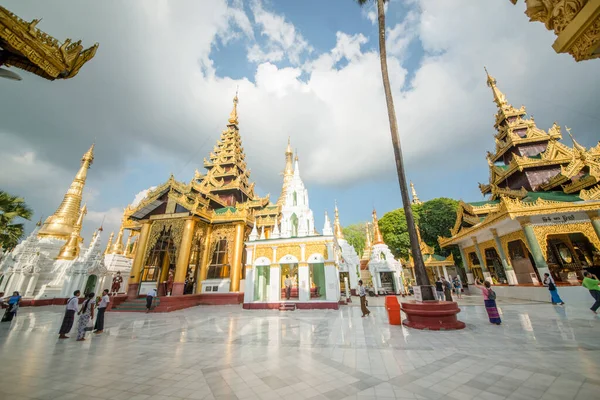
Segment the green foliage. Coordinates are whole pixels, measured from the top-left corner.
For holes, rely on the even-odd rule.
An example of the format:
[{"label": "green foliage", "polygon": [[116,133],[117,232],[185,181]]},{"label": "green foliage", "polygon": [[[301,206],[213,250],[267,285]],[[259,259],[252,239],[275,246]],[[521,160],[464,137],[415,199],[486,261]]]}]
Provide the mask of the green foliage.
[{"label": "green foliage", "polygon": [[[396,258],[400,258],[407,259],[410,251],[410,242],[408,232],[406,219],[404,210],[401,208],[389,212],[379,219],[379,228],[382,234],[384,241],[392,253]],[[412,206],[415,219],[418,223],[419,217],[417,210],[420,206]]]},{"label": "green foliage", "polygon": [[[458,201],[447,198],[436,198],[419,205],[413,205],[412,208],[415,220],[419,227],[422,240],[426,243],[434,248],[436,253],[447,257],[452,251],[448,249],[441,249],[437,240],[438,236],[450,237],[450,230],[454,225],[456,218],[456,212],[458,205]],[[395,256],[406,259],[410,252],[410,243],[404,209],[398,209],[387,213],[379,220],[379,226],[385,242]],[[459,254],[454,254],[456,261],[460,260]]]},{"label": "green foliage", "polygon": [[32,216],[33,212],[26,204],[23,199],[0,190],[0,245],[5,249],[9,249],[15,247],[24,234],[24,223],[15,223],[20,219],[24,219],[29,220]]},{"label": "green foliage", "polygon": [[422,204],[419,208],[419,226],[422,239],[429,245],[434,247],[438,255],[448,256],[450,253],[449,249],[441,249],[437,240],[439,236],[450,237],[450,229],[454,226],[456,219],[458,205],[458,201],[448,198],[436,198]]},{"label": "green foliage", "polygon": [[361,256],[364,250],[366,238],[365,225],[364,222],[350,225],[342,228],[345,240],[354,247],[359,256]]}]

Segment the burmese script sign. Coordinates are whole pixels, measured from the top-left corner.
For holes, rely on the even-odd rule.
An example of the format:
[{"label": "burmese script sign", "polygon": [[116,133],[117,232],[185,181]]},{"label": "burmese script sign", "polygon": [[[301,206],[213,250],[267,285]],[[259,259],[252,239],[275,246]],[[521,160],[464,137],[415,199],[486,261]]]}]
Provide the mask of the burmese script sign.
[{"label": "burmese script sign", "polygon": [[421,287],[419,286],[413,286],[414,297],[416,302],[422,302],[422,296]]},{"label": "burmese script sign", "polygon": [[584,221],[589,219],[586,213],[580,212],[575,213],[557,214],[553,215],[535,216],[531,217],[531,222],[534,224],[540,224],[538,225],[547,224],[566,224],[579,222]]}]

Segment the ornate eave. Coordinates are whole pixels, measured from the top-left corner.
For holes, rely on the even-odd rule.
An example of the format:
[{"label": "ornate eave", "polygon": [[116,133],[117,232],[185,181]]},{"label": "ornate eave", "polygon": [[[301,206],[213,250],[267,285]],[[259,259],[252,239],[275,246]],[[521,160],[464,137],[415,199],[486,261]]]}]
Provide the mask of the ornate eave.
[{"label": "ornate eave", "polygon": [[597,185],[587,190],[583,190],[579,193],[579,197],[583,199],[584,200],[600,200],[600,184]]},{"label": "ornate eave", "polygon": [[[525,14],[533,21],[542,22],[548,30],[553,31],[558,36],[552,47],[558,53],[568,53],[577,61],[590,60],[600,57],[600,0],[546,0],[544,1],[525,1],[527,7]],[[510,0],[514,5],[518,0]]]},{"label": "ornate eave", "polygon": [[491,199],[494,200],[498,199],[503,196],[511,197],[516,198],[522,199],[526,197],[528,193],[526,189],[522,187],[518,190],[513,190],[509,188],[501,188],[495,185],[491,185],[491,195],[492,193]]},{"label": "ornate eave", "polygon": [[28,71],[49,80],[62,79],[68,79],[76,76],[83,65],[94,57],[99,43],[85,50],[80,41],[74,42],[67,38],[62,45],[58,40],[43,32],[36,27],[40,20],[36,19],[27,22],[0,6],[0,49],[0,65],[4,64]]},{"label": "ornate eave", "polygon": [[524,128],[508,128],[505,134],[506,140],[502,140],[501,138],[496,138],[496,151],[494,154],[488,153],[492,162],[498,161],[506,152],[508,150],[516,146],[551,140],[560,140],[562,137],[559,126],[555,123],[547,133],[540,129],[534,124],[527,126],[526,135],[523,137],[519,136],[515,131],[519,130]]}]

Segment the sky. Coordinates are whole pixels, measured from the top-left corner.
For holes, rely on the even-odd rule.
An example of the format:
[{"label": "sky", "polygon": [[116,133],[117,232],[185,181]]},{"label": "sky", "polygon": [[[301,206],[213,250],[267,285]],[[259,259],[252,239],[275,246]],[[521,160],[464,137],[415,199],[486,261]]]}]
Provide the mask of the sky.
[{"label": "sky", "polygon": [[[2,5],[24,19],[43,18],[37,27],[58,39],[73,38],[87,47],[99,42],[97,54],[73,79],[50,82],[20,70],[23,81],[0,80],[0,189],[24,197],[35,213],[32,224],[54,212],[78,169],[82,154],[95,142],[95,160],[89,172],[84,195],[88,208],[83,234],[86,242],[104,220],[105,233],[118,229],[123,210],[142,190],[164,183],[172,172],[179,181],[188,182],[212,149],[227,121],[234,95],[239,90],[239,128],[257,194],[276,199],[280,191],[288,136],[299,156],[301,174],[308,189],[317,228],[321,228],[326,210],[331,216],[337,199],[342,225],[368,220],[374,206],[380,215],[401,206],[380,71],[375,5],[361,8],[350,0],[277,1],[273,0],[134,0],[124,1],[53,0],[4,0]],[[549,129],[554,121],[572,129],[572,134],[583,146],[597,145],[600,102],[599,60],[575,63],[569,54],[556,54],[551,46],[556,37],[541,24],[527,21],[524,2],[455,0],[392,0],[386,10],[388,62],[408,180],[413,181],[422,201],[442,196],[472,201],[482,200],[477,183],[489,181],[486,151],[494,149],[494,105],[483,67],[487,68],[514,107],[525,105],[541,129]]]}]

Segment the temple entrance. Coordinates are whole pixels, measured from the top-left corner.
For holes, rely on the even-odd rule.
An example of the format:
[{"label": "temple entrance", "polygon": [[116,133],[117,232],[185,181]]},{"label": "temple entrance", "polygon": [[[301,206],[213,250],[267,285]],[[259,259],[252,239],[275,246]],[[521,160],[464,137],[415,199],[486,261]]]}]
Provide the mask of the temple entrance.
[{"label": "temple entrance", "polygon": [[574,234],[552,235],[548,236],[547,241],[547,261],[552,277],[558,282],[568,282],[575,283],[584,278],[582,274],[584,269],[590,270],[600,266],[600,254],[584,235],[580,233],[572,233]]},{"label": "temple entrance", "polygon": [[90,275],[87,280],[85,285],[84,292],[84,296],[86,296],[90,293],[94,292],[96,286],[97,280],[97,276],[95,275]]},{"label": "temple entrance", "polygon": [[310,289],[310,299],[319,299],[325,297],[326,285],[325,276],[324,263],[309,263],[310,279],[311,284]]},{"label": "temple entrance", "polygon": [[394,273],[392,272],[380,272],[381,287],[380,290],[381,290],[386,294],[394,294],[396,293],[396,289],[394,280]]},{"label": "temple entrance", "polygon": [[281,300],[286,299],[285,286],[285,282],[286,276],[289,276],[289,279],[291,279],[291,286],[290,299],[294,299],[298,300],[299,296],[298,284],[299,280],[298,273],[298,263],[288,263],[286,264],[280,264],[281,272],[281,285],[280,283],[281,291]]},{"label": "temple entrance", "polygon": [[532,260],[528,250],[522,240],[514,240],[516,241],[509,242],[507,246],[509,259],[514,271],[518,284],[529,284],[533,283],[532,276],[539,280],[539,278],[533,266]]},{"label": "temple entrance", "polygon": [[504,269],[502,265],[502,262],[495,248],[488,248],[484,250],[486,261],[485,259],[486,266],[495,284],[498,283],[508,283]]},{"label": "temple entrance", "polygon": [[[169,230],[163,230],[156,243],[151,250],[141,275],[141,281],[139,294],[146,294],[152,289],[158,289],[160,295],[165,293],[169,271],[175,271],[176,260],[174,243],[171,237],[170,227]],[[158,285],[164,282],[164,285]]]},{"label": "temple entrance", "polygon": [[268,291],[270,284],[270,265],[263,265],[261,266],[255,266],[254,295],[254,301],[267,301],[268,297]]},{"label": "temple entrance", "polygon": [[191,250],[189,263],[187,268],[183,295],[191,294],[196,293],[197,289],[197,284],[199,276],[201,259],[202,259],[202,237],[197,236],[194,239]]}]

